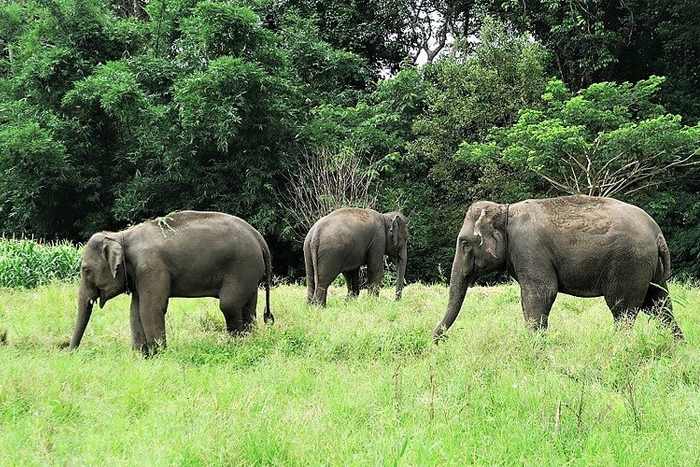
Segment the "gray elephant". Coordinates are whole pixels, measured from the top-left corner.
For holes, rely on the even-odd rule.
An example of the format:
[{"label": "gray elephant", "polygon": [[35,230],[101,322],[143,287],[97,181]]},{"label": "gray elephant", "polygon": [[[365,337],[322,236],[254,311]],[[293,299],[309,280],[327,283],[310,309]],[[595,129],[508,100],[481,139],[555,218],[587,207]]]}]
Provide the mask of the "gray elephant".
[{"label": "gray elephant", "polygon": [[673,316],[667,285],[671,267],[668,247],[659,227],[651,217],[640,208],[613,199],[584,196],[568,196],[551,199],[528,200],[508,205],[482,201],[476,202],[469,207],[461,230],[458,236],[452,269],[447,312],[432,334],[437,341],[453,323],[459,313],[468,287],[480,276],[496,270],[506,271],[519,282],[521,289],[521,303],[527,323],[534,329],[547,328],[549,313],[558,292],[580,297],[603,296],[616,321],[632,320],[640,310],[655,315],[671,328],[676,337],[682,338],[682,333]]},{"label": "gray elephant", "polygon": [[267,323],[275,320],[270,311],[269,296],[271,273],[271,256],[265,240],[251,225],[238,217],[216,212],[181,211],[159,219],[145,222],[121,232],[103,232],[94,234],[85,246],[81,269],[77,323],[69,346],[72,350],[79,345],[89,320],[94,302],[98,299],[101,309],[109,299],[125,292],[132,293],[130,317],[133,348],[147,355],[166,345],[165,316],[170,297],[218,297],[228,332],[239,333],[250,329],[255,320],[258,288],[261,278],[265,277],[266,304],[264,318]]},{"label": "gray elephant", "polygon": [[343,208],[334,211],[316,222],[307,234],[304,244],[304,250],[307,284],[307,297],[310,304],[326,305],[327,289],[339,274],[343,273],[347,285],[349,298],[359,295],[359,270],[362,265],[367,265],[367,281],[370,293],[377,294],[384,272],[384,255],[389,256],[397,266],[396,299],[401,298],[407,259],[407,246],[408,234],[406,218],[399,212],[380,213],[371,209]]}]

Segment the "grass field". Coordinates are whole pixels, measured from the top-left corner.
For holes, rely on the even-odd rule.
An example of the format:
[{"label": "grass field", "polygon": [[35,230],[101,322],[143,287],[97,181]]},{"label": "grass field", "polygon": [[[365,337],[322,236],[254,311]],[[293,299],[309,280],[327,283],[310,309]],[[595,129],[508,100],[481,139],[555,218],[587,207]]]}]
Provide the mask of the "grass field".
[{"label": "grass field", "polygon": [[642,315],[633,328],[616,329],[603,301],[558,297],[546,334],[525,331],[517,285],[471,289],[447,342],[434,346],[429,335],[446,307],[447,287],[414,284],[406,288],[402,302],[393,302],[388,288],[376,299],[363,293],[359,299],[346,304],[342,287],[332,288],[328,309],[307,308],[304,287],[280,285],[271,291],[275,325],[262,326],[245,338],[228,338],[216,300],[172,299],[167,319],[168,350],[148,361],[130,350],[127,296],[115,298],[102,310],[96,307],[79,351],[59,350],[58,345],[69,337],[74,323],[77,285],[60,283],[29,290],[0,289],[0,331],[7,329],[7,344],[0,347],[0,465],[461,465],[699,465],[700,448],[700,289],[674,283],[672,290],[678,319],[687,339],[676,343],[667,331]]}]

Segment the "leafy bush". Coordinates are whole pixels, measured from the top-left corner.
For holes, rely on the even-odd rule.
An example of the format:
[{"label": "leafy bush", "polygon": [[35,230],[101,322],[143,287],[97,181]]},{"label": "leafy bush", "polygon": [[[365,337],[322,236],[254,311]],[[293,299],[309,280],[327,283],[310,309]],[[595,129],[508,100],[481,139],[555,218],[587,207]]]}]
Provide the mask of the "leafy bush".
[{"label": "leafy bush", "polygon": [[48,244],[42,244],[32,240],[24,239],[19,240],[0,238],[0,287],[23,287],[30,288],[49,283],[56,280],[78,280],[82,253],[82,249],[69,242],[59,242]]},{"label": "leafy bush", "polygon": [[543,97],[545,108],[522,110],[517,123],[511,126],[491,129],[484,143],[464,144],[456,157],[481,164],[487,160],[509,165],[533,191],[548,192],[532,189],[544,179],[560,192],[601,196],[626,195],[661,185],[679,177],[688,167],[698,163],[697,145],[700,140],[700,127],[689,127],[682,124],[680,116],[665,113],[664,108],[654,103],[653,97],[663,82],[663,78],[653,76],[636,84],[596,83],[572,96],[560,80],[551,80]]}]

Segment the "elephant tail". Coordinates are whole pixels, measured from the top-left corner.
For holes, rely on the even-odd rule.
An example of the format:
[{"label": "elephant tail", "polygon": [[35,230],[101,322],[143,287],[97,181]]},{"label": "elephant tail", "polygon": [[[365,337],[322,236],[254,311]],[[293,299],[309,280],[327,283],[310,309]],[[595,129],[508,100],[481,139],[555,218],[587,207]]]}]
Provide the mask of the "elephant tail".
[{"label": "elephant tail", "polygon": [[270,310],[270,290],[272,278],[271,253],[267,244],[262,236],[260,238],[260,244],[265,265],[265,294],[266,302],[264,316],[264,321],[267,323],[274,323],[274,317]]},{"label": "elephant tail", "polygon": [[658,250],[659,260],[660,273],[659,275],[661,279],[658,281],[661,283],[665,283],[670,276],[671,267],[670,254],[668,246],[663,235],[660,232],[657,236],[656,241]]},{"label": "elephant tail", "polygon": [[315,287],[318,283],[318,249],[319,245],[318,241],[312,241],[310,247],[311,258],[313,271],[313,279]]}]

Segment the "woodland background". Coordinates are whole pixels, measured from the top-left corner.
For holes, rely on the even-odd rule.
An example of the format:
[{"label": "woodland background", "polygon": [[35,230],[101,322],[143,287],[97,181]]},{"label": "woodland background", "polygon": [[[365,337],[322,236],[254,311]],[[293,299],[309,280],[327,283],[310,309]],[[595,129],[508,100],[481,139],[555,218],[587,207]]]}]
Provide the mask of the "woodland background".
[{"label": "woodland background", "polygon": [[100,229],[116,230],[179,209],[221,210],[245,218],[264,234],[273,251],[275,275],[297,278],[304,274],[300,242],[314,218],[339,205],[369,205],[381,211],[400,209],[410,217],[408,281],[444,281],[451,264],[455,238],[468,205],[479,198],[507,202],[576,192],[611,196],[640,205],[657,220],[669,241],[676,274],[700,278],[700,126],[700,2],[635,0],[459,0],[245,0],[225,2],[186,0],[0,0],[0,231],[4,235],[81,242]]}]

